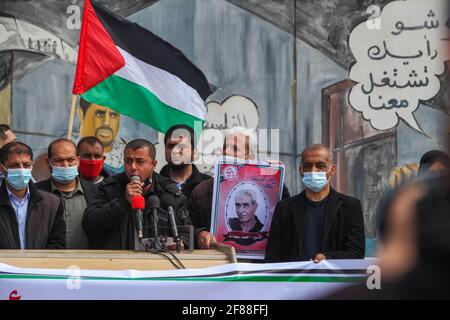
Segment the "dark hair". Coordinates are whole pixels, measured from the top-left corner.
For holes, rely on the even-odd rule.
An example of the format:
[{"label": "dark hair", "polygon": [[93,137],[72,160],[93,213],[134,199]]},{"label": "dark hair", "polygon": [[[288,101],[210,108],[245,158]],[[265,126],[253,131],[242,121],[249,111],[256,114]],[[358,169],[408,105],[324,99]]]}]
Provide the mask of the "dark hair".
[{"label": "dark hair", "polygon": [[33,159],[33,154],[32,150],[29,146],[24,143],[16,141],[12,141],[4,145],[0,150],[0,162],[4,165],[6,162],[9,155],[14,154],[28,154],[30,157],[32,161]]},{"label": "dark hair", "polygon": [[84,144],[88,144],[89,145],[94,146],[98,143],[101,147],[103,153],[104,147],[99,139],[93,136],[85,136],[87,137],[83,137],[78,143],[76,147],[77,149],[77,154],[80,154],[80,150],[82,145]]},{"label": "dark hair", "polygon": [[0,124],[0,139],[5,140],[6,140],[7,137],[6,132],[9,130],[11,130],[9,126],[10,125],[4,124]]},{"label": "dark hair", "polygon": [[333,162],[333,154],[331,150],[327,145],[321,144],[314,144],[312,145],[307,147],[302,151],[301,156],[301,163],[303,163],[305,153],[309,151],[321,149],[323,149],[327,151],[330,162]]},{"label": "dark hair", "polygon": [[134,150],[147,147],[149,151],[149,155],[153,160],[155,159],[156,151],[155,146],[150,142],[144,139],[135,139],[126,144],[124,151],[124,152],[128,149]]},{"label": "dark hair", "polygon": [[78,156],[78,152],[77,147],[73,141],[65,138],[60,138],[51,142],[48,147],[47,153],[48,159],[51,159],[52,155],[52,149],[55,143],[56,144],[62,142],[67,142],[71,144],[72,144],[76,151],[76,155]]},{"label": "dark hair", "polygon": [[432,150],[427,152],[421,157],[419,165],[418,176],[425,174],[434,163],[439,162],[443,164],[446,168],[448,171],[450,167],[450,159],[448,155],[444,152],[439,150]]},{"label": "dark hair", "polygon": [[90,107],[91,103],[87,101],[82,98],[80,98],[80,107],[83,112],[83,117],[85,116],[88,108]]},{"label": "dark hair", "polygon": [[164,137],[164,144],[166,145],[167,142],[172,135],[176,130],[185,130],[189,133],[190,137],[191,147],[194,148],[196,144],[196,137],[194,133],[194,129],[191,127],[187,125],[182,124],[178,124],[169,128],[166,133]]}]

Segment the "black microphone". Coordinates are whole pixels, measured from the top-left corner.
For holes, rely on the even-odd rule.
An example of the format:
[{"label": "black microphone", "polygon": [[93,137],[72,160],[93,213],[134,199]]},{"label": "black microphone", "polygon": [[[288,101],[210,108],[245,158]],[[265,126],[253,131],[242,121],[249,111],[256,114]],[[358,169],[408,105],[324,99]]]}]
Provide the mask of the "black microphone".
[{"label": "black microphone", "polygon": [[176,251],[179,252],[181,251],[180,238],[178,232],[177,226],[175,220],[175,216],[174,209],[170,204],[167,208],[168,213],[171,226],[174,237],[174,239],[176,243]]},{"label": "black microphone", "polygon": [[[138,238],[140,242],[142,242],[143,234],[143,211],[145,208],[145,200],[143,196],[139,195],[140,196],[135,196],[132,198],[132,202],[131,204],[133,212],[135,216],[136,222],[136,229]],[[132,175],[130,178],[131,181],[135,181],[139,182],[141,181],[140,177],[136,175]]]},{"label": "black microphone", "polygon": [[159,250],[160,249],[159,245],[158,234],[158,210],[160,206],[160,202],[159,198],[155,195],[149,196],[148,203],[152,216],[153,216],[153,223],[154,239],[155,249]]},{"label": "black microphone", "polygon": [[173,238],[176,244],[176,248],[177,252],[181,252],[181,239],[179,235],[175,217],[175,211],[171,203],[173,203],[173,197],[167,194],[161,196],[161,202],[165,205],[167,205],[168,218],[173,235]]}]

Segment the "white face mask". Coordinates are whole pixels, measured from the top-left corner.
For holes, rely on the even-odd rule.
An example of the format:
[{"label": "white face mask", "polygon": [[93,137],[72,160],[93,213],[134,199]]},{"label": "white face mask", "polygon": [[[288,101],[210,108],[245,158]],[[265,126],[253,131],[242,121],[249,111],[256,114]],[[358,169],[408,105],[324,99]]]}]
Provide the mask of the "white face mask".
[{"label": "white face mask", "polygon": [[302,181],[306,188],[307,188],[314,192],[319,192],[324,189],[329,182],[330,178],[328,180],[326,175],[330,172],[331,168],[326,172],[308,172],[304,173],[304,175],[302,179]]},{"label": "white face mask", "polygon": [[57,182],[65,184],[69,183],[75,179],[78,175],[78,168],[77,166],[65,167],[61,167],[53,166],[52,164],[52,176]]},{"label": "white face mask", "polygon": [[14,189],[18,190],[22,190],[26,188],[32,176],[31,173],[31,169],[22,168],[20,169],[8,169],[8,174],[6,178],[8,182]]}]

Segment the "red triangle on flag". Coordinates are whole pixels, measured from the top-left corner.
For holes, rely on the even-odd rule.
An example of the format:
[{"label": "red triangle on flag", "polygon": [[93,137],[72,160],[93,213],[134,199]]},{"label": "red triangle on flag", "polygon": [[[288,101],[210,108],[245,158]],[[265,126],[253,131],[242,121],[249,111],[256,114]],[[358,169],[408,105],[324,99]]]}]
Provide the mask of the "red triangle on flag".
[{"label": "red triangle on flag", "polygon": [[90,0],[85,0],[81,33],[78,54],[78,58],[73,89],[73,94],[82,94],[103,81],[125,65],[125,61],[120,53],[111,37],[97,16],[91,4]]}]

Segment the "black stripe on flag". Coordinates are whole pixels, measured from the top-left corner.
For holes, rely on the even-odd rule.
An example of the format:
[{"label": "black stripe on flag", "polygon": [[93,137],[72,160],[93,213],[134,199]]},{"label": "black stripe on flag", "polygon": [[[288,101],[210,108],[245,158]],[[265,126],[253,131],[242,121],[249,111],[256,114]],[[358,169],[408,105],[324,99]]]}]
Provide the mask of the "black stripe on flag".
[{"label": "black stripe on flag", "polygon": [[138,59],[149,64],[164,70],[176,76],[197,91],[204,101],[212,93],[207,80],[205,76],[200,69],[193,64],[181,51],[148,30],[116,14],[103,6],[96,1],[92,1],[92,5],[98,17],[117,46],[126,51]]}]

